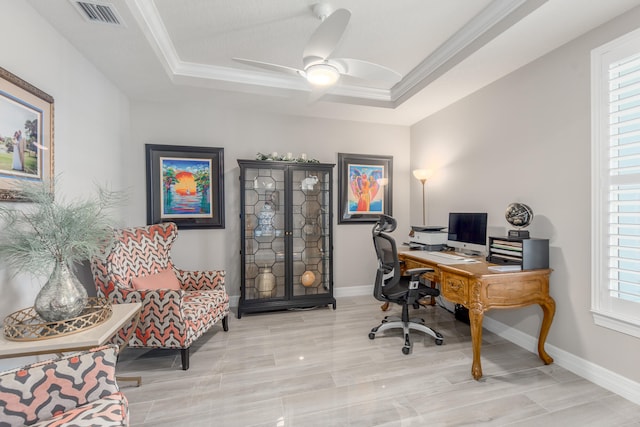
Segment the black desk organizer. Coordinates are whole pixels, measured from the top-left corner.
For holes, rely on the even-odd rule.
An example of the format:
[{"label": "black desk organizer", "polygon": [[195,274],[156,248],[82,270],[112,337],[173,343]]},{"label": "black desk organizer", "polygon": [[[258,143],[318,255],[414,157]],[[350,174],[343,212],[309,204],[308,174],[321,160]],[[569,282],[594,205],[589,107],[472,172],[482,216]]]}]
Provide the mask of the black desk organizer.
[{"label": "black desk organizer", "polygon": [[549,268],[549,239],[531,238],[505,237],[489,237],[489,252],[486,259],[488,262],[500,265],[520,265],[523,270],[538,269],[544,269]]}]

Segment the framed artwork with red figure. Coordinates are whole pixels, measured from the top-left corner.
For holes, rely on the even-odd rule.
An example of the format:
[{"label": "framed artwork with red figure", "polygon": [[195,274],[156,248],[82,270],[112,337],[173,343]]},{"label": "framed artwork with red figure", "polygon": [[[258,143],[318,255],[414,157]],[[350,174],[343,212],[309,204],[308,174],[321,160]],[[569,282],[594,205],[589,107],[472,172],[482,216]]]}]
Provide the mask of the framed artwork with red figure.
[{"label": "framed artwork with red figure", "polygon": [[146,144],[147,198],[147,225],[165,222],[175,222],[179,228],[224,228],[224,169],[223,148]]},{"label": "framed artwork with red figure", "polygon": [[338,223],[360,223],[375,222],[381,214],[392,215],[392,175],[393,157],[391,156],[338,153],[339,216],[338,214]]}]

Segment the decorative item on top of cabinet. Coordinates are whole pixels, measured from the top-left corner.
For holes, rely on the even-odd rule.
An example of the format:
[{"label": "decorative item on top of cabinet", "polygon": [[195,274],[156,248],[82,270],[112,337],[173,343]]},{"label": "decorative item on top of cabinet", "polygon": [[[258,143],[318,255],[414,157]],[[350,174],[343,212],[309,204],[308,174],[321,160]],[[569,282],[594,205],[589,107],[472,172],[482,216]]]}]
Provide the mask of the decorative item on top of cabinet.
[{"label": "decorative item on top of cabinet", "polygon": [[240,167],[241,209],[241,294],[238,307],[238,318],[247,313],[331,305],[336,309],[336,302],[333,293],[332,226],[333,220],[333,165],[314,162],[247,160],[237,160]]}]

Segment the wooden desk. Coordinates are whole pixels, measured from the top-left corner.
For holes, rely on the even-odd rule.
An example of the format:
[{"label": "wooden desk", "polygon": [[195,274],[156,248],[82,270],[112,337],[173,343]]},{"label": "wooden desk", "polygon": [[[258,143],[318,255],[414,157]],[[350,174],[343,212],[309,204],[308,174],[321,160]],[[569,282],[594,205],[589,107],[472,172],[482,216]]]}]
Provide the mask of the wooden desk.
[{"label": "wooden desk", "polygon": [[48,339],[29,341],[12,341],[7,339],[4,334],[0,334],[0,358],[18,357],[45,354],[58,354],[66,352],[84,350],[100,346],[105,343],[132,320],[137,323],[139,313],[141,309],[141,303],[128,303],[126,304],[113,304],[111,317],[102,323],[92,328],[72,334]]},{"label": "wooden desk", "polygon": [[534,304],[541,305],[543,316],[538,342],[538,355],[546,365],[554,361],[545,351],[544,346],[555,312],[555,301],[549,296],[549,279],[552,269],[528,270],[505,273],[494,273],[487,268],[491,265],[482,260],[476,263],[443,264],[426,257],[418,251],[399,252],[399,258],[405,262],[405,268],[429,267],[434,269],[434,273],[427,273],[425,278],[441,284],[441,295],[454,303],[461,304],[469,309],[469,314],[473,352],[472,376],[477,380],[482,377],[481,358],[482,326],[485,311],[495,308],[517,308]]}]

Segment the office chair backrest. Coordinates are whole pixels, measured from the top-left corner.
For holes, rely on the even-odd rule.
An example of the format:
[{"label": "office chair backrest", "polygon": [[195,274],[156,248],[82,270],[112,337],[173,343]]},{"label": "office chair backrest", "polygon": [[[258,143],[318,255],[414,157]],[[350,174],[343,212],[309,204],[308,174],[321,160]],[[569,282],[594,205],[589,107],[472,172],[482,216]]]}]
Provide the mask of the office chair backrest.
[{"label": "office chair backrest", "polygon": [[379,219],[374,226],[372,232],[374,246],[378,261],[378,265],[374,288],[374,297],[381,301],[386,301],[384,293],[384,286],[399,283],[401,275],[400,268],[395,240],[385,233],[395,231],[397,224],[395,219],[386,215],[381,215]]}]

